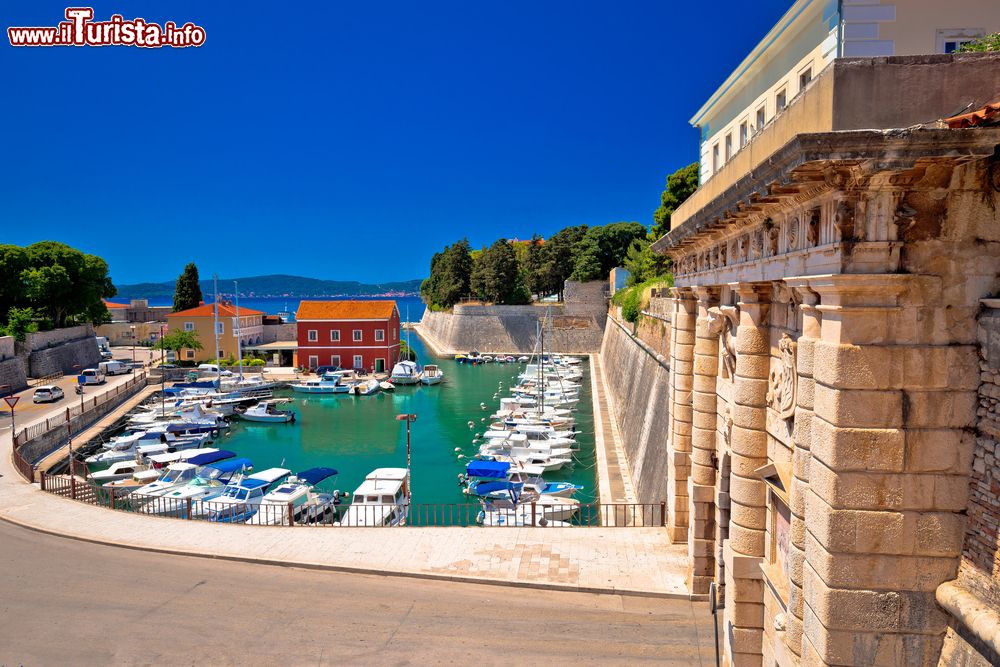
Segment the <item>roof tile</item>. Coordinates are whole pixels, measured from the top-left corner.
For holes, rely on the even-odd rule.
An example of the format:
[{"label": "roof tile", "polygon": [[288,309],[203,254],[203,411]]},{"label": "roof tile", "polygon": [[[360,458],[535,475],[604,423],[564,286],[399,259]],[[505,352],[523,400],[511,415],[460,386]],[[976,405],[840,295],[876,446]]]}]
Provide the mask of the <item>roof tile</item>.
[{"label": "roof tile", "polygon": [[[168,314],[167,317],[210,317],[214,316],[214,304],[203,304],[193,308]],[[236,308],[230,304],[220,302],[218,306],[218,315],[224,317],[236,317]],[[262,311],[246,308],[240,308],[240,317],[246,316],[265,315]]]},{"label": "roof tile", "polygon": [[334,301],[301,301],[296,316],[296,320],[338,320],[361,319],[374,319],[385,320],[390,318],[396,308],[396,302],[392,300],[338,300]]}]

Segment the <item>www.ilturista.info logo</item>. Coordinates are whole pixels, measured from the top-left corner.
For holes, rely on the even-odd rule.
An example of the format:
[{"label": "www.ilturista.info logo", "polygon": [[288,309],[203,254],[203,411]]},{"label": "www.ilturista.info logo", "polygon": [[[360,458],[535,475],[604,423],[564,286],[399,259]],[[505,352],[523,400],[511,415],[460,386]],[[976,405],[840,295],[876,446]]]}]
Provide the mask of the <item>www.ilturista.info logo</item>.
[{"label": "www.ilturista.info logo", "polygon": [[66,21],[61,21],[56,27],[11,27],[7,29],[10,45],[17,47],[87,46],[133,46],[147,48],[172,47],[178,48],[203,46],[206,38],[206,30],[190,22],[178,27],[174,21],[168,21],[162,26],[155,23],[148,23],[142,18],[126,20],[119,14],[112,15],[108,21],[93,21],[94,11],[89,7],[70,7],[65,10]]}]

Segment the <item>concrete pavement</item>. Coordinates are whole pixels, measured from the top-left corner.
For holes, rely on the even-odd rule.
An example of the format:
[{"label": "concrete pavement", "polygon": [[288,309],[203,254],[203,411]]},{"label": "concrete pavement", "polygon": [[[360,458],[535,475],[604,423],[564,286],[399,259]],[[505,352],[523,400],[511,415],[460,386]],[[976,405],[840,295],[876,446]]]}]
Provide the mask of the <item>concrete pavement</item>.
[{"label": "concrete pavement", "polygon": [[715,663],[711,617],[704,602],[512,589],[431,581],[410,581],[366,575],[320,572],[135,552],[44,535],[0,523],[0,664],[198,665],[469,664],[621,665],[642,663],[709,667]]}]

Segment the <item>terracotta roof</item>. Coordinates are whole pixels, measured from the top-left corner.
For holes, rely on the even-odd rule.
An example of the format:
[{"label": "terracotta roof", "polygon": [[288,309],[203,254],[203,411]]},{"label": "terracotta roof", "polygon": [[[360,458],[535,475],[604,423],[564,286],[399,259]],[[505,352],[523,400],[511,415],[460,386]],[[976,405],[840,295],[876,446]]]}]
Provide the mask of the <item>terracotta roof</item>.
[{"label": "terracotta roof", "polygon": [[[203,304],[193,308],[168,314],[167,317],[214,317],[214,304]],[[236,317],[236,307],[230,304],[220,302],[218,308],[218,314],[222,317]],[[240,307],[240,317],[246,316],[264,315],[263,311]]]},{"label": "terracotta roof", "polygon": [[336,301],[301,301],[296,316],[296,320],[334,320],[371,319],[386,320],[391,317],[397,303],[393,300],[362,300],[352,301],[338,300]]},{"label": "terracotta roof", "polygon": [[103,304],[109,309],[115,308],[116,309],[123,309],[130,307],[126,304],[121,304],[115,303],[102,299]]},{"label": "terracotta roof", "polygon": [[1000,98],[977,110],[945,119],[942,121],[952,129],[957,129],[981,126],[986,126],[1000,124]]}]

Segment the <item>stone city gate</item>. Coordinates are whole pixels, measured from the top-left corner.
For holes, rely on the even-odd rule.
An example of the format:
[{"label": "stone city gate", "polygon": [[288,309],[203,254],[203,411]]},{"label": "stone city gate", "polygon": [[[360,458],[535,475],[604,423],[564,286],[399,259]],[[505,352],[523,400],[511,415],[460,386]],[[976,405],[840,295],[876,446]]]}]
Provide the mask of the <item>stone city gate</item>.
[{"label": "stone city gate", "polygon": [[654,245],[674,260],[676,284],[671,343],[669,518],[671,537],[689,543],[689,586],[703,593],[714,580],[724,591],[725,658],[732,665],[804,665],[937,664],[949,618],[935,603],[935,589],[955,577],[963,542],[979,382],[976,323],[980,299],[1000,287],[1000,156],[1000,128],[845,131],[799,136]]}]

